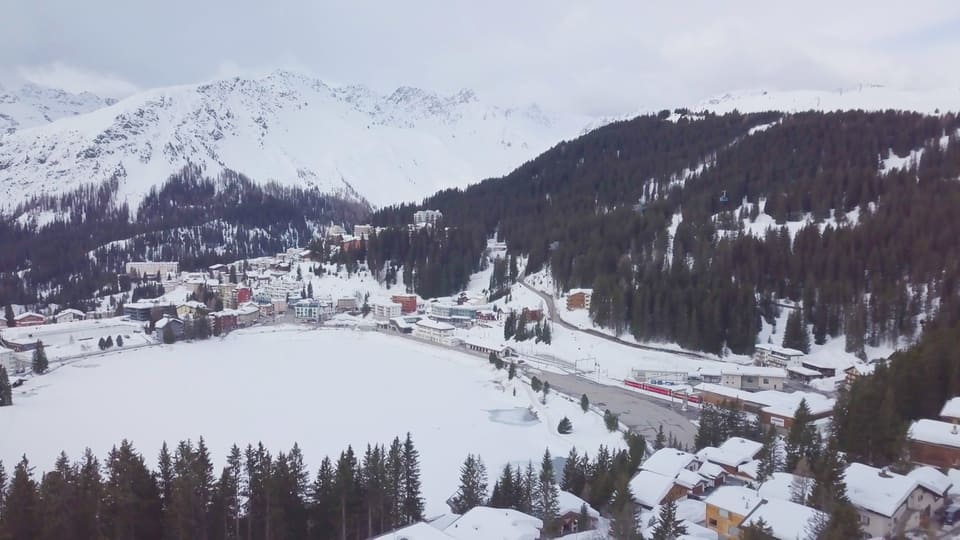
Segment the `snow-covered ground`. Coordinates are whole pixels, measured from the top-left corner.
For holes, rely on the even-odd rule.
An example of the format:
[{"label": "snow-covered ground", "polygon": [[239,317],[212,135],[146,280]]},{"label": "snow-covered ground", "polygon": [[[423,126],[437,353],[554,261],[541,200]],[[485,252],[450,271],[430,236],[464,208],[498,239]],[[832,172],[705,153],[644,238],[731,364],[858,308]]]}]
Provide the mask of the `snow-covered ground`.
[{"label": "snow-covered ground", "polygon": [[[483,456],[492,480],[504,463],[538,462],[547,446],[555,456],[565,456],[572,446],[594,453],[600,444],[618,448],[624,445],[619,435],[607,432],[599,415],[581,412],[579,404],[552,393],[544,407],[523,382],[506,380],[506,370],[495,371],[485,359],[373,332],[302,329],[282,326],[234,332],[226,338],[122,352],[78,362],[27,382],[14,394],[15,406],[0,409],[0,433],[6,434],[0,449],[0,458],[10,466],[26,453],[39,472],[50,467],[60,449],[76,459],[88,445],[101,458],[123,438],[130,439],[152,464],[162,443],[203,436],[220,466],[231,444],[263,443],[273,451],[286,450],[298,441],[313,471],[324,455],[336,455],[349,444],[362,451],[367,443],[385,443],[410,431],[421,455],[423,488],[429,515],[445,511],[444,500],[456,490],[460,465],[468,452]],[[555,427],[564,415],[573,420],[573,434],[558,435]],[[529,416],[530,406],[540,417]]]}]

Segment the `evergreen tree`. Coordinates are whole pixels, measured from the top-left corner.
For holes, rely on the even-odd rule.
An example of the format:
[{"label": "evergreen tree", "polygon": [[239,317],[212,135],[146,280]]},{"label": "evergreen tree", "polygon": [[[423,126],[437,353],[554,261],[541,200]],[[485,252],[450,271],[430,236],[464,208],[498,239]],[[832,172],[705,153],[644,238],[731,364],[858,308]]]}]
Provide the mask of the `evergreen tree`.
[{"label": "evergreen tree", "polygon": [[41,524],[41,533],[39,538],[53,540],[69,540],[75,538],[75,519],[74,511],[76,507],[76,479],[77,471],[70,463],[65,453],[61,452],[56,462],[53,470],[44,474],[39,489],[38,517]]},{"label": "evergreen tree", "polygon": [[42,342],[38,341],[32,357],[32,368],[34,373],[39,374],[43,374],[47,371],[49,363]]},{"label": "evergreen tree", "polygon": [[487,498],[487,474],[485,466],[481,458],[469,453],[461,468],[460,485],[452,503],[452,507],[455,513],[462,514],[477,506],[485,505]]},{"label": "evergreen tree", "polygon": [[563,417],[558,425],[558,433],[563,434],[568,434],[572,432],[573,428],[572,422],[567,417]]},{"label": "evergreen tree", "polygon": [[80,463],[76,486],[76,501],[74,510],[76,538],[96,538],[98,535],[103,494],[103,484],[100,472],[100,463],[89,448],[87,448]]},{"label": "evergreen tree", "polygon": [[515,311],[510,311],[506,317],[504,323],[504,340],[508,341],[516,334],[517,330],[517,317]]},{"label": "evergreen tree", "polygon": [[844,477],[846,465],[837,448],[835,439],[831,439],[815,468],[814,483],[806,502],[810,506],[824,512],[829,518],[812,524],[817,538],[833,539],[856,538],[860,536],[860,524],[858,514],[847,497]]},{"label": "evergreen tree", "polygon": [[164,344],[173,344],[175,341],[175,335],[171,324],[166,324],[162,331],[162,340]]},{"label": "evergreen tree", "polygon": [[604,413],[604,420],[606,428],[611,432],[617,431],[619,428],[619,416],[607,409]]},{"label": "evergreen tree", "polygon": [[552,460],[549,450],[546,450],[542,460],[540,473],[538,477],[536,489],[534,493],[534,515],[542,520],[544,524],[544,531],[549,535],[556,533],[557,520],[559,512],[559,493],[554,476],[554,472]]},{"label": "evergreen tree", "polygon": [[[772,530],[762,517],[748,526],[742,528],[742,533],[741,540],[777,540]],[[819,537],[814,536],[812,538],[819,540]]]},{"label": "evergreen tree", "polygon": [[508,369],[508,380],[513,380],[516,376],[516,364],[515,362],[511,362]]},{"label": "evergreen tree", "polygon": [[663,424],[660,424],[653,445],[654,450],[659,450],[664,448],[666,443],[666,439],[663,428]]},{"label": "evergreen tree", "polygon": [[8,327],[15,327],[16,323],[15,315],[11,304],[5,304],[5,320]]},{"label": "evergreen tree", "polygon": [[549,345],[552,341],[552,332],[549,324],[544,323],[541,333],[541,341]]},{"label": "evergreen tree", "polygon": [[550,383],[546,380],[543,384],[542,389],[543,397],[542,395],[542,400],[544,404],[546,403],[547,395],[549,394],[550,390]]},{"label": "evergreen tree", "polygon": [[674,540],[687,533],[687,529],[683,524],[681,519],[678,518],[676,513],[677,507],[676,502],[672,497],[668,501],[661,505],[657,522],[652,531],[652,540]]},{"label": "evergreen tree", "polygon": [[611,519],[609,532],[611,537],[617,540],[638,540],[642,538],[638,531],[638,522],[635,507],[635,501],[626,479],[621,479],[617,484],[610,507],[611,513]]},{"label": "evergreen tree", "polygon": [[115,447],[109,453],[106,464],[107,477],[104,484],[100,520],[101,529],[108,538],[136,538],[154,540],[162,537],[162,510],[159,491],[155,478],[146,466],[143,459],[128,441],[123,440],[119,448]]},{"label": "evergreen tree", "polygon": [[798,350],[806,353],[810,353],[810,338],[805,319],[800,309],[794,309],[788,317],[782,343],[783,347]]},{"label": "evergreen tree", "polygon": [[792,471],[802,457],[807,458],[808,462],[816,462],[820,447],[820,441],[816,426],[812,422],[812,416],[805,399],[801,399],[794,414],[793,422],[786,438],[786,469]]},{"label": "evergreen tree", "polygon": [[5,406],[9,406],[13,404],[12,395],[12,387],[6,370],[4,366],[0,366],[0,407]]},{"label": "evergreen tree", "polygon": [[42,525],[40,521],[40,502],[38,498],[36,482],[32,479],[33,471],[25,455],[14,469],[6,499],[3,520],[7,533],[11,539],[20,540],[39,538]]},{"label": "evergreen tree", "polygon": [[580,401],[580,406],[584,413],[588,413],[590,405],[589,399],[586,394],[582,394]]},{"label": "evergreen tree", "polygon": [[577,520],[577,529],[579,532],[586,531],[592,529],[592,520],[586,503],[582,503],[579,514]]},{"label": "evergreen tree", "polygon": [[760,464],[758,468],[758,473],[757,482],[761,483],[772,477],[773,473],[778,471],[780,467],[779,458],[779,451],[777,441],[777,434],[775,428],[771,425],[765,433],[763,440],[763,445],[760,452]]},{"label": "evergreen tree", "polygon": [[386,489],[388,505],[387,520],[388,525],[392,528],[400,526],[403,522],[403,499],[405,491],[403,468],[403,447],[401,441],[395,437],[388,451],[386,469],[387,474]]},{"label": "evergreen tree", "polygon": [[122,347],[123,345],[123,340],[122,335],[118,335],[116,340],[116,344],[118,347]]},{"label": "evergreen tree", "polygon": [[516,508],[518,501],[518,488],[516,484],[513,470],[508,463],[503,469],[500,476],[494,485],[489,503],[489,506],[496,508]]},{"label": "evergreen tree", "polygon": [[8,480],[5,468],[2,461],[0,461],[0,537],[2,537],[3,529],[3,524],[4,508],[6,500],[7,486],[7,482]]},{"label": "evergreen tree", "polygon": [[534,504],[536,499],[535,495],[537,484],[537,477],[531,462],[528,461],[527,465],[521,476],[519,466],[517,470],[516,484],[519,492],[517,499],[517,504],[516,509],[521,512],[530,514],[535,512]]},{"label": "evergreen tree", "polygon": [[404,489],[402,506],[404,523],[414,523],[423,519],[424,503],[421,493],[421,488],[419,458],[419,453],[415,448],[410,433],[407,433],[403,446],[402,462],[403,466],[403,485]]},{"label": "evergreen tree", "polygon": [[534,392],[538,393],[543,389],[543,384],[538,377],[534,376],[531,379],[531,387]]}]

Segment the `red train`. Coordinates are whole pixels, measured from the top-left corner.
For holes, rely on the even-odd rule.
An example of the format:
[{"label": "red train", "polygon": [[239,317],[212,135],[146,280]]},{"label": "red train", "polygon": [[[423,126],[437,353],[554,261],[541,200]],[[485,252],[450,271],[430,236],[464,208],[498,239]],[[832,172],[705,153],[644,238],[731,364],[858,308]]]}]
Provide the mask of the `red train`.
[{"label": "red train", "polygon": [[690,403],[700,404],[703,400],[699,395],[680,392],[660,386],[626,379],[623,381],[626,386],[674,398],[680,401],[686,400]]}]

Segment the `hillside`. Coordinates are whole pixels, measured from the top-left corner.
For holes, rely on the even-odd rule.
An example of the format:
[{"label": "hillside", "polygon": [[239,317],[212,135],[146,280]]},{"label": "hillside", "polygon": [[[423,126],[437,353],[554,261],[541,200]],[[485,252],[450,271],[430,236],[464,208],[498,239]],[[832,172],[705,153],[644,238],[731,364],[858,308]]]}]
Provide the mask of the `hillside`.
[{"label": "hillside", "polygon": [[562,139],[577,135],[589,119],[568,115],[549,115],[534,105],[505,108],[484,103],[468,89],[447,97],[404,86],[385,96],[361,86],[332,87],[316,79],[280,70],[262,79],[225,79],[203,84],[148,90],[105,108],[0,136],[0,211],[9,212],[32,196],[61,194],[83,186],[117,179],[117,199],[135,208],[150,189],[187,165],[196,165],[212,178],[228,168],[261,182],[273,182],[284,186],[313,189],[377,206],[420,198],[445,187],[463,186],[482,178],[504,174]]},{"label": "hillside", "polygon": [[378,213],[374,221],[384,225],[405,223],[416,208],[440,208],[448,225],[480,235],[498,231],[516,253],[529,256],[528,272],[548,266],[559,289],[593,287],[591,314],[597,324],[645,341],[664,341],[718,354],[751,352],[765,320],[770,325],[779,316],[778,302],[801,302],[804,326],[816,342],[846,335],[846,349],[862,356],[866,345],[910,343],[923,325],[957,295],[960,226],[953,215],[960,202],[960,146],[958,117],[887,111],[783,114],[664,114],[615,123],[554,148],[505,177],[460,190],[442,191],[420,205],[394,207]]}]

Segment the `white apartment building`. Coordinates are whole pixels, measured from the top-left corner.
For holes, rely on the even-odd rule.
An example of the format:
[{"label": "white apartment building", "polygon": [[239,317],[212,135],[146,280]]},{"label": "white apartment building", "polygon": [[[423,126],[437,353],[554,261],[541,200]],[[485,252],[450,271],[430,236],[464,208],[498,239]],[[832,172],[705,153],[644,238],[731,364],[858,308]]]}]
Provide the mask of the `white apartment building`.
[{"label": "white apartment building", "polygon": [[375,320],[386,321],[392,318],[401,316],[402,305],[391,301],[377,301],[372,304],[372,310]]},{"label": "white apartment building", "polygon": [[413,331],[413,336],[423,340],[446,344],[452,336],[455,327],[446,323],[436,321],[425,318],[418,321],[415,325]]},{"label": "white apartment building", "polygon": [[179,273],[179,263],[174,261],[167,261],[165,262],[128,262],[125,267],[126,273],[132,275],[139,277],[155,277],[159,272],[161,279],[165,279],[169,276],[177,276]]}]

